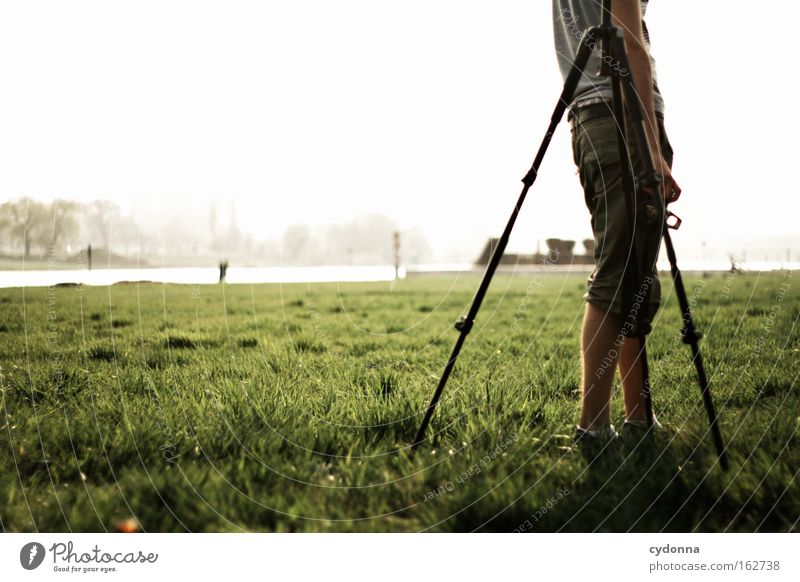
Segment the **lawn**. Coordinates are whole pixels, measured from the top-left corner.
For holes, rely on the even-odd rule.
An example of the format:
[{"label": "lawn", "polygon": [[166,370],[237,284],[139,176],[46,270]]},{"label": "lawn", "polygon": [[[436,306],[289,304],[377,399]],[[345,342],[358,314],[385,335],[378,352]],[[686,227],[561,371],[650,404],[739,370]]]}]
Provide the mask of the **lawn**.
[{"label": "lawn", "polygon": [[[727,474],[718,466],[688,349],[679,339],[680,315],[670,284],[649,343],[655,408],[666,430],[642,441],[619,439],[595,457],[570,444],[577,416],[583,276],[546,274],[497,276],[430,427],[431,437],[412,458],[407,449],[457,334],[451,325],[466,309],[479,280],[475,276],[410,278],[393,284],[188,286],[151,284],[0,290],[0,435],[0,525],[4,531],[115,531],[124,520],[136,519],[144,531],[797,531],[800,514],[799,467],[800,282],[790,273],[719,274],[686,279],[698,326],[705,334],[702,346],[731,461]],[[623,418],[618,390],[612,414],[617,425]]]}]

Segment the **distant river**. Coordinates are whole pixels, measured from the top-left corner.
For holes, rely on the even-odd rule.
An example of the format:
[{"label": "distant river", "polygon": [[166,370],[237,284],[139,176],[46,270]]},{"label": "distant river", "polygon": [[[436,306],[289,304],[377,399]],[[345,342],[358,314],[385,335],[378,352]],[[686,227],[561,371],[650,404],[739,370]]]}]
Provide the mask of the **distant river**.
[{"label": "distant river", "polygon": [[[102,286],[123,282],[145,282],[188,284],[216,284],[219,280],[219,270],[215,268],[134,268],[79,270],[54,269],[50,270],[30,270],[0,271],[0,287],[37,287],[71,283]],[[395,279],[395,269],[391,266],[322,266],[318,267],[271,267],[261,268],[255,267],[229,268],[226,277],[226,283],[301,283],[389,281]]]},{"label": "distant river", "polygon": [[[145,282],[191,284],[217,284],[219,277],[218,268],[133,268],[81,270],[57,269],[0,271],[0,288],[21,287],[42,287],[60,284],[78,283],[86,285],[104,286],[122,282]],[[391,281],[395,278],[395,268],[388,265],[370,266],[266,267],[230,267],[225,282],[233,284],[282,283],[363,282]],[[480,273],[484,269],[470,264],[431,264],[400,269],[400,276],[471,273]],[[591,265],[569,265],[544,267],[535,265],[502,265],[499,272],[515,274],[585,272],[591,269]],[[754,272],[787,269],[795,270],[800,268],[800,263],[752,262],[739,265],[746,271]],[[727,271],[731,265],[726,262],[688,262],[680,265],[683,271]],[[669,265],[659,263],[659,269],[668,270]]]}]

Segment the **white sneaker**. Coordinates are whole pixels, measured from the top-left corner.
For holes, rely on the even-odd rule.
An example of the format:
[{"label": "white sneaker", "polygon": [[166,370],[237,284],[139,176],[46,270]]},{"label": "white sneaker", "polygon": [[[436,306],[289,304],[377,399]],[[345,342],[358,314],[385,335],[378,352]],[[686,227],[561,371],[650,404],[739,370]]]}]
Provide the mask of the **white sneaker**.
[{"label": "white sneaker", "polygon": [[[628,430],[633,429],[637,431],[646,430],[649,428],[646,420],[630,420],[626,419],[623,423],[621,430],[624,431]],[[654,414],[653,417],[652,430],[662,430],[663,427]]]},{"label": "white sneaker", "polygon": [[619,437],[613,425],[609,425],[596,430],[588,430],[579,426],[576,427],[573,439],[576,443],[582,440],[594,443],[602,443],[610,441]]}]

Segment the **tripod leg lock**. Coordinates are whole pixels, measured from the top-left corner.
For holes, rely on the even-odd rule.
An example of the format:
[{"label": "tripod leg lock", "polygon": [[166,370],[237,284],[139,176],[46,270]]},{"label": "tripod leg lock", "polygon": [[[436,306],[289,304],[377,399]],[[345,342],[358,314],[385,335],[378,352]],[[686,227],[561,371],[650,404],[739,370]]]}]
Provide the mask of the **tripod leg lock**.
[{"label": "tripod leg lock", "polygon": [[699,332],[692,327],[684,326],[681,331],[682,339],[683,343],[690,344],[690,345],[698,343],[701,338],[702,340],[703,334]]},{"label": "tripod leg lock", "polygon": [[522,179],[523,184],[526,188],[530,188],[536,179],[537,175],[538,175],[538,171],[534,165]]},{"label": "tripod leg lock", "polygon": [[469,333],[472,327],[474,322],[470,320],[468,320],[466,316],[462,316],[459,320],[455,322],[454,327],[457,330],[465,334]]}]

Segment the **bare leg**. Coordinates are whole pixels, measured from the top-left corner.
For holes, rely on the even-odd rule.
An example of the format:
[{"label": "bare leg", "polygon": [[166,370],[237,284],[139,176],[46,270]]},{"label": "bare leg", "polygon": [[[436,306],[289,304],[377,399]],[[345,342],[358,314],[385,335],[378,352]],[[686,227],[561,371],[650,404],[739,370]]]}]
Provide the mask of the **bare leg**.
[{"label": "bare leg", "polygon": [[618,345],[621,326],[620,316],[605,312],[595,305],[587,302],[582,334],[583,374],[582,384],[583,394],[580,427],[589,430],[602,429],[610,424],[610,402],[614,378],[621,345]]},{"label": "bare leg", "polygon": [[639,343],[637,338],[625,338],[619,360],[619,367],[624,397],[626,420],[646,421],[646,411],[644,397],[642,392],[643,384],[641,365],[639,358]]}]

